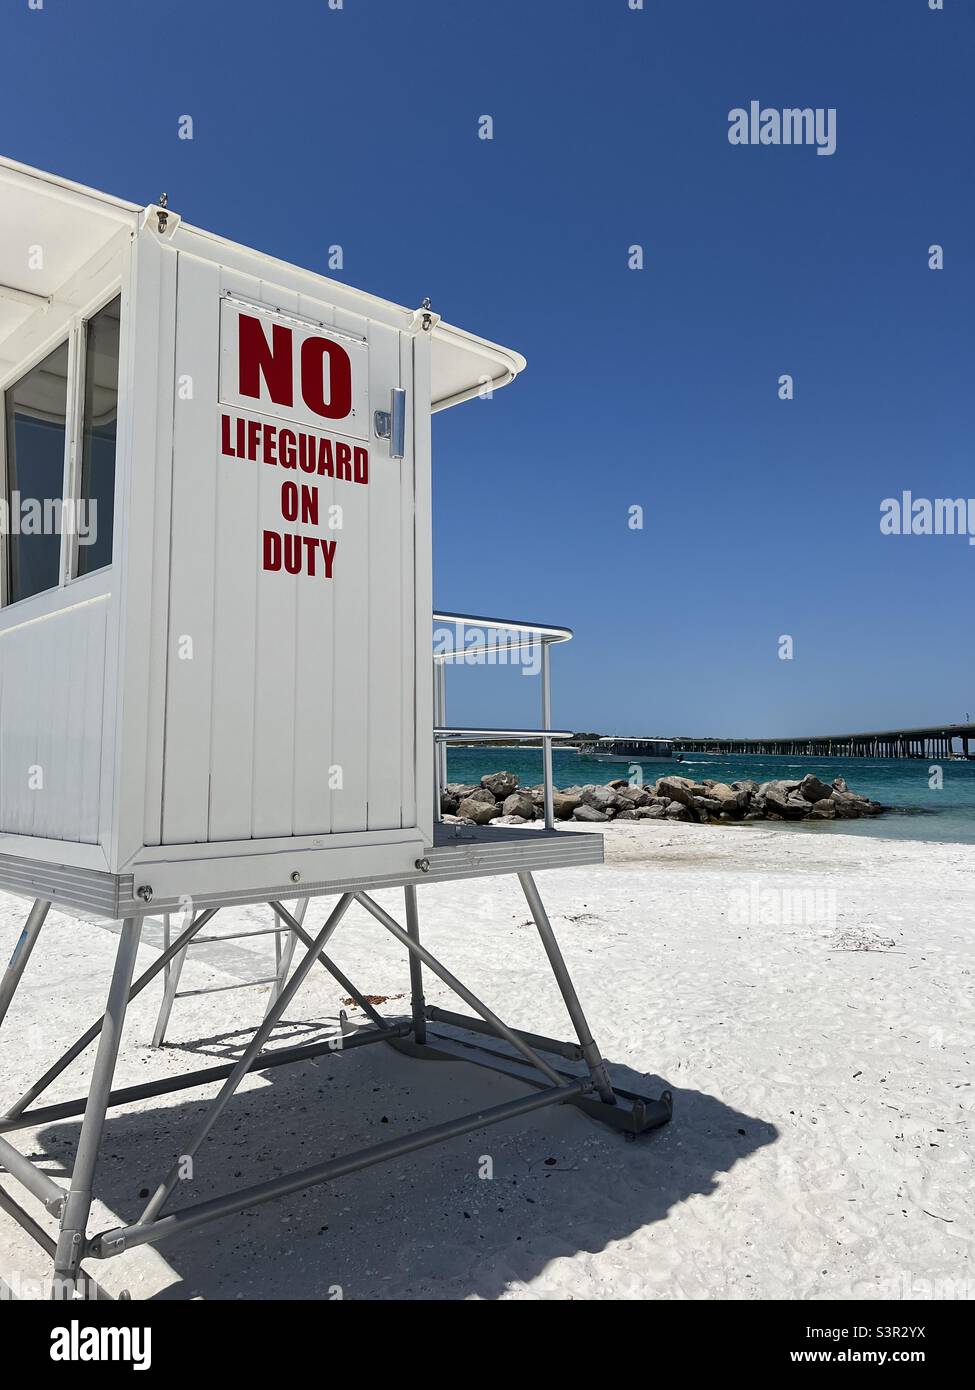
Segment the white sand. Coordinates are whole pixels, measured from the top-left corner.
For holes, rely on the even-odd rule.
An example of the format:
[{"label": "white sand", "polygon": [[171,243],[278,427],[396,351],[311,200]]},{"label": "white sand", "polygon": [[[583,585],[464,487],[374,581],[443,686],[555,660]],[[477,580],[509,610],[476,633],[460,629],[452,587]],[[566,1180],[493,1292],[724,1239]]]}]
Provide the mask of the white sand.
[{"label": "white sand", "polygon": [[[313,1297],[382,1298],[750,1298],[973,1297],[973,848],[849,836],[646,824],[607,826],[607,866],[539,875],[538,879],[598,1041],[618,1084],[657,1093],[663,1081],[675,1091],[675,1117],[668,1127],[632,1143],[565,1106],[276,1202],[173,1241],[90,1266],[108,1290],[131,1289],[134,1297]],[[464,1064],[421,1063],[375,1048],[251,1076],[198,1158],[196,1183],[180,1202],[219,1191],[222,1177],[250,1183],[524,1091],[512,1081]],[[511,1022],[564,1038],[571,1033],[514,878],[429,887],[419,894],[424,941]],[[17,1094],[102,1008],[114,951],[115,931],[52,914],[0,1039],[2,1098]],[[179,1000],[163,1054],[147,1047],[161,988],[155,983],[131,1007],[117,1084],[206,1065],[259,1021],[266,988]],[[141,1211],[139,1193],[168,1164],[213,1086],[110,1115],[94,1221],[98,1230]],[[407,967],[397,943],[356,906],[335,937],[333,955],[364,991],[402,996],[385,1009],[404,1011]],[[183,988],[268,975],[270,937],[190,952]],[[280,1031],[280,1042],[306,1041],[338,1011],[340,990],[317,968]],[[24,1280],[45,1267],[19,1229],[0,1212],[0,1277]],[[78,1134],[74,1119],[15,1136],[56,1175]],[[26,909],[20,900],[0,896],[0,950],[11,950]],[[267,924],[267,908],[220,913],[212,930]],[[82,1094],[91,1054],[48,1093],[51,1100]],[[139,968],[156,958],[158,923],[148,923]],[[428,1002],[463,1008],[428,975]],[[2,1181],[33,1213],[38,1207],[7,1177]],[[482,1155],[493,1159],[493,1181],[477,1176]],[[400,894],[378,896],[401,919]]]}]

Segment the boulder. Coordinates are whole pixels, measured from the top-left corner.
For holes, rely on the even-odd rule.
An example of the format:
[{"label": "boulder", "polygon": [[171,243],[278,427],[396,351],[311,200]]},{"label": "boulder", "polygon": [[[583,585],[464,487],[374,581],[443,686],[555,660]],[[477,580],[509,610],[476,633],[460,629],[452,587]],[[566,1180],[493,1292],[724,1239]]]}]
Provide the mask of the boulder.
[{"label": "boulder", "polygon": [[722,810],[722,802],[718,799],[707,796],[697,796],[694,799],[697,808],[704,811],[708,815],[716,815]]},{"label": "boulder", "polygon": [[797,789],[799,795],[809,802],[814,803],[827,799],[831,796],[832,789],[824,784],[819,778],[812,774],[807,774],[801,781]]},{"label": "boulder", "polygon": [[733,789],[730,785],[723,783],[713,783],[708,790],[708,799],[718,801],[720,805],[719,809],[733,817],[739,815],[745,810],[750,799],[750,792]]},{"label": "boulder", "polygon": [[580,799],[582,803],[602,812],[618,807],[620,799],[617,793],[611,786],[588,786],[583,788]]},{"label": "boulder", "polygon": [[470,797],[460,801],[458,808],[459,817],[467,819],[479,825],[483,825],[501,816],[502,811],[492,799],[490,803]]},{"label": "boulder", "polygon": [[747,779],[736,781],[731,784],[732,789],[736,791],[745,791],[752,795],[758,794],[759,788],[759,784],[753,780]]},{"label": "boulder", "polygon": [[579,796],[569,792],[562,792],[555,790],[553,794],[553,803],[555,818],[563,820],[569,819],[577,808],[582,804]]},{"label": "boulder", "polygon": [[449,795],[459,800],[463,799],[480,788],[473,784],[446,783],[444,791]]},{"label": "boulder", "polygon": [[514,814],[506,814],[492,821],[494,825],[499,825],[518,826],[527,824],[527,818]]},{"label": "boulder", "polygon": [[828,796],[813,803],[809,818],[822,819],[830,819],[835,818],[836,810],[834,803]]},{"label": "boulder", "polygon": [[483,787],[479,787],[470,792],[467,797],[461,798],[461,800],[471,800],[493,805],[496,799],[493,793],[488,789]]},{"label": "boulder", "polygon": [[655,796],[666,796],[671,803],[678,803],[689,811],[694,811],[694,798],[690,788],[695,784],[688,779],[668,777],[659,779],[656,785]]},{"label": "boulder", "polygon": [[648,805],[651,799],[649,794],[641,787],[625,783],[617,789],[617,793],[621,800],[628,802],[631,807],[636,808]]},{"label": "boulder", "polygon": [[666,818],[673,820],[689,821],[693,818],[690,810],[684,803],[674,799],[666,809]]},{"label": "boulder", "polygon": [[497,798],[502,800],[514,792],[518,785],[518,779],[516,775],[506,771],[502,771],[492,774],[486,775],[481,778],[481,786],[487,789]]},{"label": "boulder", "polygon": [[524,821],[533,819],[535,814],[535,807],[532,798],[524,792],[516,791],[505,798],[502,809],[505,818],[516,817]]},{"label": "boulder", "polygon": [[835,791],[846,792],[849,790],[846,780],[841,776],[834,779],[832,783],[832,786]]},{"label": "boulder", "polygon": [[787,783],[769,783],[765,792],[765,802],[768,813],[774,813],[784,819],[799,819],[805,816],[810,810],[810,804],[804,798],[798,797],[790,790],[786,790]]},{"label": "boulder", "polygon": [[603,812],[588,804],[581,804],[572,812],[572,818],[577,821],[588,822],[603,822],[607,821],[611,818]]},{"label": "boulder", "polygon": [[636,812],[637,818],[642,819],[657,819],[664,818],[666,813],[663,805],[659,804],[651,804],[653,805],[638,808]]},{"label": "boulder", "polygon": [[758,795],[767,796],[769,791],[773,789],[780,791],[786,794],[796,789],[799,785],[799,781],[781,780],[773,780],[761,784],[758,789]]},{"label": "boulder", "polygon": [[615,818],[625,820],[635,820],[639,819],[637,811],[634,807],[634,809],[626,809],[618,811]]},{"label": "boulder", "polygon": [[708,789],[708,793],[711,797],[723,800],[732,800],[736,798],[737,794],[729,784],[721,782],[712,782]]},{"label": "boulder", "polygon": [[443,814],[452,814],[456,812],[460,798],[445,791],[441,795],[440,807]]}]

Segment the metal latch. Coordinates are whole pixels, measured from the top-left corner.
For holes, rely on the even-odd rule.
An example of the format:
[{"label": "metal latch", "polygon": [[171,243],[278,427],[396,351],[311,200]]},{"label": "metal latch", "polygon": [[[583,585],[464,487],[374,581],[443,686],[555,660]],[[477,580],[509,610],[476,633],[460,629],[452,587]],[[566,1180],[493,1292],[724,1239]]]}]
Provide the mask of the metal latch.
[{"label": "metal latch", "polygon": [[377,438],[390,440],[390,457],[401,460],[405,455],[406,390],[394,387],[391,391],[391,408],[389,412],[378,410],[374,412],[374,430]]}]

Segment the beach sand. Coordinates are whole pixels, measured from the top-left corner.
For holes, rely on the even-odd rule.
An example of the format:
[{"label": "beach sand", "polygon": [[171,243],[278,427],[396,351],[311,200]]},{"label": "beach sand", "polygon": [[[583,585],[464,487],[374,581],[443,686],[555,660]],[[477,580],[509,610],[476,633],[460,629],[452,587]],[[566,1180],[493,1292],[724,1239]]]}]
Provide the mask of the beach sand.
[{"label": "beach sand", "polygon": [[[606,825],[607,865],[537,876],[596,1037],[618,1085],[657,1094],[663,1084],[675,1092],[672,1124],[632,1143],[568,1107],[550,1110],[256,1209],[171,1241],[89,1266],[108,1291],[172,1298],[800,1299],[975,1297],[973,1253],[973,847],[774,830],[650,824]],[[524,1093],[514,1081],[459,1063],[421,1063],[375,1048],[252,1075],[198,1156],[195,1177],[176,1205],[242,1185]],[[420,890],[423,941],[509,1022],[566,1039],[571,1032],[516,879],[484,879]],[[51,914],[0,1038],[0,1084],[11,1099],[102,1010],[118,930]],[[116,1085],[204,1066],[243,1042],[264,1011],[267,987],[178,1000],[163,1053],[147,1046],[161,990],[156,982],[131,1006]],[[142,1103],[108,1117],[93,1228],[139,1215],[147,1191],[175,1155],[213,1087]],[[386,1012],[408,1010],[406,962],[397,943],[356,905],[335,937],[333,955],[364,991],[391,996]],[[190,951],[183,989],[269,975],[270,937]],[[273,1042],[311,1041],[338,1012],[341,990],[316,969]],[[0,1212],[0,1277],[26,1289],[45,1264],[12,1220]],[[77,1140],[78,1121],[68,1120],[14,1136],[56,1176]],[[0,896],[0,951],[11,951],[27,908],[22,900]],[[221,912],[212,931],[269,925],[268,908]],[[49,1101],[83,1093],[89,1054],[48,1093]],[[161,927],[147,922],[139,969],[156,958]],[[427,1002],[463,1009],[428,973]],[[376,898],[402,919],[400,894],[379,892]],[[5,1176],[2,1183],[34,1213],[39,1207]]]}]

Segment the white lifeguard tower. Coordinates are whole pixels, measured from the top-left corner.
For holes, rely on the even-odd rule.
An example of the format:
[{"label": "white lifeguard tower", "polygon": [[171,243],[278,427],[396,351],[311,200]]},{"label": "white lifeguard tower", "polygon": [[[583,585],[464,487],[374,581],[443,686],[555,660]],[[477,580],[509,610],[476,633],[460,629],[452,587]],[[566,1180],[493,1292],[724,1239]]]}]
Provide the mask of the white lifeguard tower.
[{"label": "white lifeguard tower", "polygon": [[[10,161],[0,159],[0,489],[6,522],[0,544],[0,888],[32,900],[25,929],[0,985],[2,1022],[50,908],[122,923],[105,1013],[0,1117],[0,1134],[75,1115],[84,1115],[70,1183],[58,1183],[1,1137],[0,1166],[59,1219],[54,1271],[62,1290],[77,1289],[85,1257],[98,1259],[538,1108],[567,1102],[634,1134],[666,1122],[672,1104],[615,1090],[593,1041],[533,879],[534,870],[602,862],[602,837],[556,831],[552,803],[551,728],[549,648],[572,635],[563,628],[433,613],[431,582],[430,415],[511,382],[525,364],[519,354],[444,323],[428,304],[409,310],[187,225],[165,199],[143,208]],[[204,1202],[170,1209],[178,1155],[193,1155],[248,1071],[378,1042],[424,1057],[461,1056],[524,1079],[526,1097]],[[236,1062],[113,1092],[127,1002],[165,971],[161,1040],[188,947],[222,907],[269,902],[279,954],[269,1012]],[[567,1044],[507,1026],[419,942],[417,886],[493,874],[518,874],[577,1036]],[[92,1234],[87,1227],[106,1109],[172,1090],[221,1083],[201,1126],[162,1156],[165,1175],[140,1213],[124,1227]],[[541,726],[532,730],[454,730],[445,721],[444,656],[431,660],[432,620],[504,630],[503,648],[541,643]],[[540,741],[545,765],[545,828],[444,826],[439,811],[449,741]],[[353,900],[365,907],[408,953],[412,998],[409,1018],[383,1018],[323,950]],[[321,1044],[262,1052],[276,1024],[313,967],[328,970],[372,1020]],[[86,1097],[45,1107],[35,1103],[51,1082],[98,1040]],[[422,967],[435,972],[474,1012],[473,1018],[424,1005]],[[144,918],[164,917],[165,949],[137,979],[132,979]],[[369,894],[402,886],[406,926],[400,926]],[[309,900],[334,898],[322,927],[304,928]],[[0,1037],[16,1038],[16,1004]]]}]

